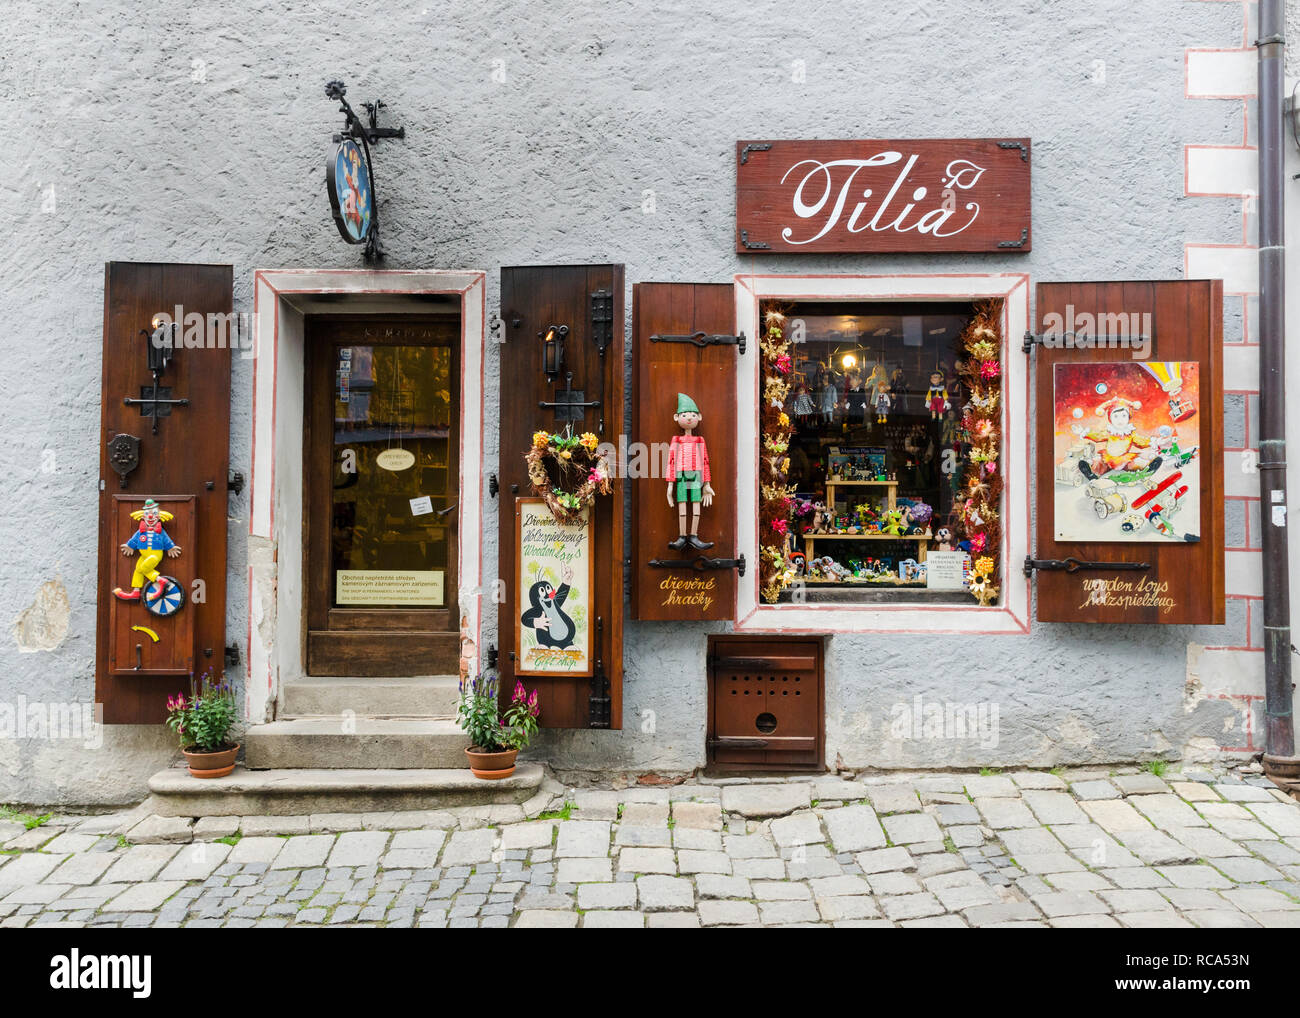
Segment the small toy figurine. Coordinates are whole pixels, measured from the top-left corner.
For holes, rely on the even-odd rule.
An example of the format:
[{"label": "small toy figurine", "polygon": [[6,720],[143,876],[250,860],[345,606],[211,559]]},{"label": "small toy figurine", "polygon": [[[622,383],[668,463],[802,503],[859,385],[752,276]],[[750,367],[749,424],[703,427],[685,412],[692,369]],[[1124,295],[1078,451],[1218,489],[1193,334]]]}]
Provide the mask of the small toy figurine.
[{"label": "small toy figurine", "polygon": [[949,409],[944,412],[941,428],[941,443],[946,447],[953,447],[959,444],[960,427],[954,410]]},{"label": "small toy figurine", "polygon": [[846,416],[845,425],[865,423],[866,419],[868,403],[868,389],[862,380],[860,373],[856,370],[851,370],[846,377],[846,384],[845,400]]},{"label": "small toy figurine", "polygon": [[[671,438],[667,467],[667,497],[670,507],[677,506],[680,537],[668,544],[671,549],[679,550],[688,546],[703,550],[713,546],[713,542],[704,542],[698,536],[701,506],[710,507],[714,494],[711,483],[707,446],[704,439],[693,433],[703,419],[700,410],[689,396],[679,392],[674,420],[684,432]],[[691,513],[690,532],[687,534],[687,510],[689,504]]]},{"label": "small toy figurine", "polygon": [[882,381],[875,387],[874,398],[874,406],[876,414],[876,424],[887,424],[888,415],[893,402],[890,393],[890,384],[886,381]]},{"label": "small toy figurine", "polygon": [[946,527],[941,527],[935,533],[934,538],[937,542],[937,546],[935,550],[943,552],[949,552],[953,550],[953,537],[950,529]]},{"label": "small toy figurine", "polygon": [[926,403],[931,412],[932,420],[938,420],[943,413],[950,409],[950,404],[944,374],[937,369],[930,374],[930,383],[926,396]]},{"label": "small toy figurine", "polygon": [[897,368],[889,375],[889,382],[891,391],[901,394],[907,393],[908,391],[904,373],[901,368]]},{"label": "small toy figurine", "polygon": [[161,510],[154,499],[145,499],[142,509],[132,512],[131,517],[139,522],[138,531],[119,548],[124,556],[130,556],[134,550],[139,553],[132,575],[132,588],[129,592],[115,587],[112,594],[123,601],[139,601],[146,581],[151,585],[146,595],[146,601],[156,601],[168,586],[167,578],[162,576],[157,568],[165,555],[175,558],[181,554],[181,547],[175,544],[161,525],[173,519],[172,513]]},{"label": "small toy figurine", "polygon": [[807,422],[816,412],[816,407],[806,385],[800,383],[796,388],[792,407],[793,415],[802,423]]},{"label": "small toy figurine", "polygon": [[884,515],[885,519],[882,528],[882,532],[894,536],[902,536],[905,530],[904,515],[904,510],[898,509],[892,509],[887,511]]},{"label": "small toy figurine", "polygon": [[818,400],[822,424],[832,424],[834,412],[838,399],[838,390],[836,384],[834,371],[828,365],[822,365],[817,376]]}]

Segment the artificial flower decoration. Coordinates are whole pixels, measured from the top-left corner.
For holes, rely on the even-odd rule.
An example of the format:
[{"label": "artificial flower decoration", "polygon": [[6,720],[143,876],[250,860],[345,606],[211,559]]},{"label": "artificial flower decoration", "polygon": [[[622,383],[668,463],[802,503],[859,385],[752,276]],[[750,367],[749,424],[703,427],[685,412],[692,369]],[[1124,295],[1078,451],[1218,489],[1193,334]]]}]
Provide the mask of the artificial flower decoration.
[{"label": "artificial flower decoration", "polygon": [[529,480],[534,494],[544,501],[558,522],[569,523],[578,521],[584,508],[593,504],[598,494],[608,494],[612,491],[610,467],[606,459],[595,452],[600,442],[594,434],[588,432],[576,437],[568,429],[563,435],[539,431],[534,433],[532,446],[525,456]]},{"label": "artificial flower decoration", "polygon": [[792,387],[786,377],[794,370],[788,342],[782,333],[786,318],[777,308],[768,308],[763,317],[765,333],[759,344],[762,360],[764,403],[761,416],[761,442],[766,453],[761,462],[759,520],[764,542],[759,555],[759,585],[761,597],[770,604],[777,601],[791,574],[785,553],[791,518],[797,507],[794,489],[786,483],[791,461],[787,455],[792,429],[791,419],[783,407]]}]

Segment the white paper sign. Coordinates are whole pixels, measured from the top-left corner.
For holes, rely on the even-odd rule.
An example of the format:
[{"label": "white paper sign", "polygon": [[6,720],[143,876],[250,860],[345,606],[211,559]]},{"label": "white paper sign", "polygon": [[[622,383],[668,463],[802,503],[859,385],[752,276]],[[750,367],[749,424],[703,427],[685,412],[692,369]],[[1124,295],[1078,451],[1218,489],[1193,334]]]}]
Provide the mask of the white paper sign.
[{"label": "white paper sign", "polygon": [[970,557],[967,553],[959,551],[944,552],[940,551],[929,551],[925,562],[928,588],[940,590],[964,590],[969,571]]},{"label": "white paper sign", "polygon": [[412,514],[414,516],[424,515],[433,512],[432,502],[430,496],[422,496],[409,500]]}]

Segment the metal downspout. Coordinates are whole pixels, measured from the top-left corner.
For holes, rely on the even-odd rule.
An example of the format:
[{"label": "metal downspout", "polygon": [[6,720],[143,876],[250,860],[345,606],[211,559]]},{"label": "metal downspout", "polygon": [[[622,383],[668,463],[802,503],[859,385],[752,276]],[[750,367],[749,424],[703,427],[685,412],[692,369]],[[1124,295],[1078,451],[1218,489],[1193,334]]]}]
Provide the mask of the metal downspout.
[{"label": "metal downspout", "polygon": [[1266,751],[1262,761],[1269,777],[1293,780],[1300,776],[1300,760],[1296,759],[1292,707],[1291,641],[1287,517],[1285,377],[1283,90],[1284,86],[1284,0],[1259,0],[1260,37],[1256,42],[1258,58],[1259,172],[1259,317],[1260,425],[1259,462],[1261,502],[1265,677]]}]

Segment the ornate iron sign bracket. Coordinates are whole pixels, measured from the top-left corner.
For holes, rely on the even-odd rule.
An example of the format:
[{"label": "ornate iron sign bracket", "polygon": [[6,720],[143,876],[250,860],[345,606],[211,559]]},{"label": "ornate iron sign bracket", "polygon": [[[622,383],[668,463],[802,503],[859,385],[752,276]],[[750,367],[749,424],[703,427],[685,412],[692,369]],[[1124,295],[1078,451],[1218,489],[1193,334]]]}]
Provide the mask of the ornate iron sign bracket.
[{"label": "ornate iron sign bracket", "polygon": [[382,260],[384,253],[379,238],[379,204],[370,148],[370,144],[386,138],[405,138],[405,126],[394,128],[378,127],[378,117],[385,104],[380,100],[362,105],[366,112],[366,121],[361,120],[346,100],[346,85],[340,80],[332,80],[325,85],[325,97],[340,102],[340,110],[345,116],[345,124],[342,132],[333,136],[335,144],[348,137],[360,142],[365,156],[367,177],[369,181],[371,208],[371,223],[364,251],[366,262]]}]

